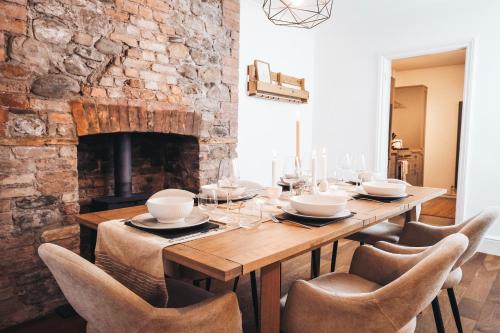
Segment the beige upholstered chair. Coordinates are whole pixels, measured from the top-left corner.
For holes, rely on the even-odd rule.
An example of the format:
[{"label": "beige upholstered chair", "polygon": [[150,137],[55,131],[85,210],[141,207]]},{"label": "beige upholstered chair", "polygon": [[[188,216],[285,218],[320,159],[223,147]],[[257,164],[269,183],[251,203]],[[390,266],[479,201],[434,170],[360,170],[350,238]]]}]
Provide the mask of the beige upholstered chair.
[{"label": "beige upholstered chair", "polygon": [[416,324],[416,317],[436,296],[456,261],[466,249],[468,241],[464,235],[456,234],[444,239],[434,246],[418,254],[394,254],[369,246],[361,246],[355,250],[349,273],[329,273],[308,282],[300,280],[293,284],[288,295],[281,300],[285,303],[282,326],[285,333],[360,332],[413,332]]},{"label": "beige upholstered chair", "polygon": [[[449,226],[433,226],[415,222],[410,222],[406,224],[400,236],[398,244],[393,244],[386,242],[376,242],[375,247],[394,253],[417,253],[423,251],[427,247],[435,244],[442,239],[452,234],[459,233],[466,235],[469,239],[469,244],[467,249],[457,262],[442,287],[447,290],[458,332],[462,332],[462,328],[459,310],[453,288],[457,286],[460,282],[462,277],[462,271],[461,266],[467,262],[476,252],[485,233],[498,217],[500,212],[497,207],[489,207],[479,214],[460,224]],[[444,328],[441,315],[438,299],[436,298],[432,304],[437,328],[439,332],[444,332]]]},{"label": "beige upholstered chair", "polygon": [[[389,221],[388,219],[377,224],[359,231],[358,232],[347,237],[347,239],[357,241],[362,245],[367,244],[373,245],[378,241],[384,241],[392,243],[398,242],[401,233],[403,229],[403,226]],[[338,246],[338,241],[335,241],[333,245],[331,265],[331,272],[335,272],[336,261]],[[409,186],[413,186],[409,183],[398,179],[388,179],[389,181],[394,182],[403,183]],[[421,210],[421,205],[417,205],[416,210],[416,218],[418,222]]]},{"label": "beige upholstered chair", "polygon": [[81,316],[87,321],[87,332],[111,333],[136,332],[172,332],[177,333],[200,332],[207,333],[211,332],[226,333],[242,332],[241,317],[236,296],[231,291],[218,296],[207,298],[210,294],[203,290],[181,282],[167,281],[167,286],[169,293],[169,308],[155,308],[100,269],[71,251],[53,244],[42,244],[37,251],[54,276],[66,298],[77,312]]}]

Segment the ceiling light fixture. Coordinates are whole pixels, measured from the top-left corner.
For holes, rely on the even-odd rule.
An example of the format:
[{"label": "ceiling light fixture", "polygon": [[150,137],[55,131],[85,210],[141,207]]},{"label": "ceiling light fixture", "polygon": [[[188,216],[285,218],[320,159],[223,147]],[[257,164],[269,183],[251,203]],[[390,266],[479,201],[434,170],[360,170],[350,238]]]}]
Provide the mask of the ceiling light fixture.
[{"label": "ceiling light fixture", "polygon": [[263,9],[266,15],[270,21],[277,25],[303,28],[310,29],[327,20],[331,17],[333,0],[264,0]]}]

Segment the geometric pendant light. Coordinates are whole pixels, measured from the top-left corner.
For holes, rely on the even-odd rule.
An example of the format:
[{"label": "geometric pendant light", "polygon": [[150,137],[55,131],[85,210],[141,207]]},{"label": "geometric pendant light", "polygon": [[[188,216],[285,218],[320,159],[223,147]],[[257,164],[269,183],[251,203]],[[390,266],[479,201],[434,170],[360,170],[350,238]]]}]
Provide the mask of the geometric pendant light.
[{"label": "geometric pendant light", "polygon": [[268,19],[277,25],[304,28],[309,29],[329,19],[331,15],[333,0],[264,0],[263,9]]}]

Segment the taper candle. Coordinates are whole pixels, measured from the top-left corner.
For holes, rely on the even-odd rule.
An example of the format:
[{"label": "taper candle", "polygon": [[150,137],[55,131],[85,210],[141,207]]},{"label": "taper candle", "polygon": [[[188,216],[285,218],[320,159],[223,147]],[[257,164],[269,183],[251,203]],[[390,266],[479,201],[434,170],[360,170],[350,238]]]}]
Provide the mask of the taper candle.
[{"label": "taper candle", "polygon": [[297,156],[300,160],[301,151],[300,153],[300,115],[299,111],[296,111],[296,158]]}]

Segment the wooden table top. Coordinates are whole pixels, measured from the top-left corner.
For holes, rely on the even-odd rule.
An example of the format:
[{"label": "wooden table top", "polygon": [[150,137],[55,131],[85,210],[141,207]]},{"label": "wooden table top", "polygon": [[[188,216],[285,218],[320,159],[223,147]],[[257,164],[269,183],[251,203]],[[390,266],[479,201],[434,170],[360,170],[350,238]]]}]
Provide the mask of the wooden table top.
[{"label": "wooden table top", "polygon": [[[353,200],[348,202],[348,208],[357,214],[352,217],[324,227],[309,229],[283,224],[268,222],[262,224],[258,229],[238,229],[172,246],[166,247],[164,253],[165,258],[199,271],[219,280],[228,281],[238,276],[261,268],[276,262],[281,262],[324,245],[345,237],[371,225],[406,212],[420,204],[445,194],[446,190],[442,189],[421,187],[408,187],[408,193],[412,195],[400,201],[389,203],[384,203],[362,200]],[[78,215],[78,220],[80,224],[93,229],[97,229],[99,223],[113,219],[125,219],[146,212],[146,206],[137,206],[126,208]]]}]

